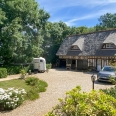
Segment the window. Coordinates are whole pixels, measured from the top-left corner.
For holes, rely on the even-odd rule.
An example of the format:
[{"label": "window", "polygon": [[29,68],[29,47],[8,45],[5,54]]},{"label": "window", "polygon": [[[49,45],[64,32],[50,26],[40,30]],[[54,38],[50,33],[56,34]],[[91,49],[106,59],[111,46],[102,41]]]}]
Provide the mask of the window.
[{"label": "window", "polygon": [[105,44],[101,47],[104,49],[109,49],[116,48],[114,45],[115,44],[109,43]]},{"label": "window", "polygon": [[71,46],[71,50],[79,50],[78,46],[74,45],[75,46]]},{"label": "window", "polygon": [[106,44],[106,48],[114,48],[114,45],[109,43],[110,44]]}]

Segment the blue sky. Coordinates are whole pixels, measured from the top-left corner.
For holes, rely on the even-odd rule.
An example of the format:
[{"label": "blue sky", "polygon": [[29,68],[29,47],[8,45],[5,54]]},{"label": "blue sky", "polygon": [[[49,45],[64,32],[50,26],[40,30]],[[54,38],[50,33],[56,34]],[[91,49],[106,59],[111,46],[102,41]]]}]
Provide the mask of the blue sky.
[{"label": "blue sky", "polygon": [[65,22],[68,26],[77,26],[75,27],[81,26],[85,26],[90,27],[94,26],[99,23],[98,20],[100,16],[106,14],[107,12],[110,13],[116,13],[116,0],[35,0],[38,2],[39,6],[39,8],[42,8],[49,13],[51,17],[50,17],[49,21],[52,22],[57,22],[61,21]]}]

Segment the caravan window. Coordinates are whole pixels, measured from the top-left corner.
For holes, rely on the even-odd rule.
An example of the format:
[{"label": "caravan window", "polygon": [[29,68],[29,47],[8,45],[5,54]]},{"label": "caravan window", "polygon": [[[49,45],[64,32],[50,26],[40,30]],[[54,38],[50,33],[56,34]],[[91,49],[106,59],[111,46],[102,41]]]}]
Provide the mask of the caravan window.
[{"label": "caravan window", "polygon": [[40,60],[40,62],[43,62],[43,60]]}]

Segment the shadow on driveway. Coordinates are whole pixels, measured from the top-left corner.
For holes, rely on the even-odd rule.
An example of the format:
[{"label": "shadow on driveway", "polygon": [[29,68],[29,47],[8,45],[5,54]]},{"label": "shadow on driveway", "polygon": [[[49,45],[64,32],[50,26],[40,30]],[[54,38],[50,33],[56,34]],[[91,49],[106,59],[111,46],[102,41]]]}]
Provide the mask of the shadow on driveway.
[{"label": "shadow on driveway", "polygon": [[96,79],[95,84],[104,85],[112,85],[112,83],[108,82],[97,81]]}]

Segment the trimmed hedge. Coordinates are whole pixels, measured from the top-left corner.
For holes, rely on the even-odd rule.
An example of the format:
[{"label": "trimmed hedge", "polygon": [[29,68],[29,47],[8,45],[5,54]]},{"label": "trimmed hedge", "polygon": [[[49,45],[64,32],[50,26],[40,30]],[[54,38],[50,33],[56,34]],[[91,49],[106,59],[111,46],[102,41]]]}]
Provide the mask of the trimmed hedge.
[{"label": "trimmed hedge", "polygon": [[7,76],[7,69],[5,68],[0,68],[0,78],[6,78]]},{"label": "trimmed hedge", "polygon": [[19,74],[22,69],[26,71],[24,72],[28,72],[28,71],[30,67],[31,66],[22,66],[24,67],[17,65],[19,66],[6,65],[8,66],[2,66],[2,68],[6,68],[7,69],[7,73],[8,75]]}]

